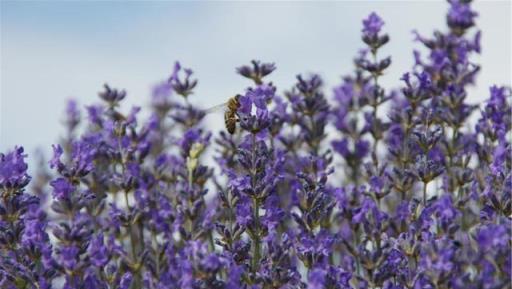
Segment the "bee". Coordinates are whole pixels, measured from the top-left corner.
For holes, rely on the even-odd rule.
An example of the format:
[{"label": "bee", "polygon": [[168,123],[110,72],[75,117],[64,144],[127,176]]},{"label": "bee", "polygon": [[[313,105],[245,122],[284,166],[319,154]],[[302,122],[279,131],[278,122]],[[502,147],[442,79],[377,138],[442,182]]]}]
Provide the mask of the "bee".
[{"label": "bee", "polygon": [[217,111],[224,108],[224,120],[226,129],[230,134],[234,134],[236,127],[236,123],[239,121],[237,112],[240,106],[240,102],[239,101],[240,95],[235,95],[237,96],[232,97],[226,102],[222,104],[213,107],[205,111],[207,114],[213,112]]}]

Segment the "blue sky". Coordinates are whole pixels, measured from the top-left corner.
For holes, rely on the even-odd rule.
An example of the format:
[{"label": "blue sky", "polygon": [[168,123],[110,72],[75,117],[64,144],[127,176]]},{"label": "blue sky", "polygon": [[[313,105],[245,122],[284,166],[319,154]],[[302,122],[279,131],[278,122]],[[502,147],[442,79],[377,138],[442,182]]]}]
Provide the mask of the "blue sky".
[{"label": "blue sky", "polygon": [[[168,77],[174,61],[179,60],[185,66],[193,68],[200,82],[192,101],[206,107],[222,102],[228,97],[243,90],[249,83],[234,73],[234,68],[253,59],[276,62],[278,68],[271,78],[281,92],[292,85],[297,73],[319,72],[325,79],[327,91],[339,81],[340,76],[352,71],[352,58],[362,46],[360,39],[361,19],[373,11],[381,15],[386,23],[384,30],[390,34],[391,42],[382,52],[382,56],[391,55],[394,63],[382,80],[388,88],[397,87],[402,73],[412,66],[412,49],[420,46],[413,42],[412,29],[428,36],[436,28],[445,29],[444,18],[448,4],[442,1],[247,2],[72,2],[56,1],[34,2],[13,2],[1,1],[0,56],[0,152],[17,145],[24,145],[30,153],[40,146],[47,154],[62,132],[61,123],[66,98],[76,98],[81,106],[97,101],[97,93],[105,82],[128,91],[128,104],[147,105],[151,86]],[[509,1],[481,1],[474,4],[480,15],[478,22],[483,31],[483,54],[475,59],[484,66],[476,86],[470,92],[470,101],[480,102],[487,96],[488,87],[494,83],[511,85],[511,5]],[[221,117],[213,117],[211,124],[220,128]]]}]

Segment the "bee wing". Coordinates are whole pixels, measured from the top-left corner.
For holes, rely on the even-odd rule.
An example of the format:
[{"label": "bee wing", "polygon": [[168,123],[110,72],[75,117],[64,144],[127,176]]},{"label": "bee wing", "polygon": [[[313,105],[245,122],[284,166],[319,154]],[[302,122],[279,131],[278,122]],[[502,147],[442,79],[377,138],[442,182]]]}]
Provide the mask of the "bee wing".
[{"label": "bee wing", "polygon": [[218,105],[216,105],[205,110],[204,109],[205,114],[207,114],[219,112],[224,112],[227,108],[227,102],[223,103]]}]

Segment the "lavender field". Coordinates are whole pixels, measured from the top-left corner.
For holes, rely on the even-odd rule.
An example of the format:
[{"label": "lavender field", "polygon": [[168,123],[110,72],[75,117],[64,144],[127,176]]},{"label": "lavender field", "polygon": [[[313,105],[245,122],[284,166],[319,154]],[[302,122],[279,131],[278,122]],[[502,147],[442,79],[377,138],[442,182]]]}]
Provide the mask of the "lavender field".
[{"label": "lavender field", "polygon": [[[435,32],[413,31],[414,50],[405,55],[387,49],[395,40],[387,24],[401,19],[384,19],[376,9],[351,26],[360,33],[348,72],[336,84],[328,85],[321,74],[297,71],[293,87],[283,87],[272,78],[281,69],[279,60],[249,60],[235,68],[217,66],[219,73],[225,69],[234,71],[239,89],[214,104],[197,92],[203,81],[186,63],[176,62],[143,102],[134,104],[130,91],[108,83],[97,83],[97,100],[82,104],[73,98],[65,103],[60,132],[52,137],[56,142],[35,155],[20,142],[0,152],[0,289],[82,288],[87,289],[162,289],[166,288],[329,289],[511,288],[512,260],[512,98],[510,82],[482,83],[478,78],[489,79],[485,66],[478,61],[486,31],[479,27],[479,12],[470,0],[449,0]],[[394,62],[413,58],[413,65],[405,71],[395,71]],[[33,146],[40,132],[20,132]],[[487,71],[510,75],[510,63]],[[18,107],[16,116],[36,123]],[[510,61],[510,53],[494,56]],[[400,75],[394,81],[385,80],[388,75]],[[469,95],[484,90],[486,97]],[[15,122],[1,125],[17,127]],[[10,144],[14,138],[1,142]]]}]

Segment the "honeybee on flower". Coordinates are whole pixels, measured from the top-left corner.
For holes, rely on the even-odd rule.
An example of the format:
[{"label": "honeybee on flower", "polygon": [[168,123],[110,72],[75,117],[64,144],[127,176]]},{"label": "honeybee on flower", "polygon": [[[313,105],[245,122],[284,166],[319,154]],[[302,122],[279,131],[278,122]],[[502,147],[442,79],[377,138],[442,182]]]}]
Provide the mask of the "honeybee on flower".
[{"label": "honeybee on flower", "polygon": [[236,96],[229,98],[227,102],[217,105],[206,110],[205,111],[206,114],[218,111],[224,110],[224,120],[226,129],[230,134],[234,134],[236,129],[236,125],[239,120],[237,114],[238,110],[240,106],[240,100],[239,102],[240,95],[236,95]]}]

